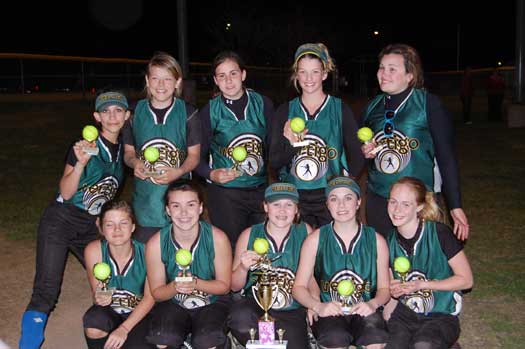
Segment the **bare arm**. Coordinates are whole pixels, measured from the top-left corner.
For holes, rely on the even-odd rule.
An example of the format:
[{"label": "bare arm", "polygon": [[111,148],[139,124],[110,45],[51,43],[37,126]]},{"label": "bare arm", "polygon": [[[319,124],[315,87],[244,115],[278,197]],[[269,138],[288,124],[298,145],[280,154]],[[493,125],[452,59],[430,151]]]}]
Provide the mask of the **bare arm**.
[{"label": "bare arm", "polygon": [[92,146],[92,143],[83,140],[76,143],[73,148],[77,161],[75,165],[66,164],[64,170],[63,175],[60,181],[59,185],[60,191],[60,195],[66,200],[71,199],[78,189],[79,182],[84,169],[91,157],[91,156],[80,149],[84,146]]},{"label": "bare arm", "polygon": [[144,174],[144,162],[139,159],[136,154],[136,150],[133,145],[125,144],[124,147],[124,161],[126,165],[134,170],[134,176],[135,176],[143,180],[147,178]]},{"label": "bare arm", "polygon": [[242,232],[237,241],[236,246],[234,259],[233,263],[232,280],[231,290],[235,292],[241,290],[245,286],[250,266],[256,263],[258,259],[258,255],[253,251],[247,249],[251,228],[247,228]]},{"label": "bare arm", "polygon": [[172,281],[166,284],[165,266],[161,259],[160,242],[160,232],[158,232],[152,237],[151,237],[146,246],[146,257],[148,281],[152,296],[157,301],[165,301],[171,299],[177,294],[175,281]]},{"label": "bare arm", "polygon": [[230,291],[232,271],[232,254],[230,241],[224,232],[213,226],[213,234],[215,254],[214,264],[215,270],[215,280],[205,280],[197,279],[196,281],[195,289],[213,295],[222,295],[226,294]]}]

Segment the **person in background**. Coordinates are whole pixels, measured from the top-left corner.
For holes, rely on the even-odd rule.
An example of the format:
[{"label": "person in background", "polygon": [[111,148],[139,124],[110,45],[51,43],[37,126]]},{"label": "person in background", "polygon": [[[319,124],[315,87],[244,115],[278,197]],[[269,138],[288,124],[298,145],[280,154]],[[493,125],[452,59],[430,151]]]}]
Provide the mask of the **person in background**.
[{"label": "person in background", "polygon": [[[98,95],[95,101],[94,119],[99,125],[99,137],[91,143],[86,140],[79,140],[70,148],[62,176],[60,180],[58,194],[55,200],[46,208],[38,226],[36,255],[36,269],[31,299],[22,318],[19,349],[38,349],[43,341],[45,327],[50,313],[57,304],[69,250],[84,264],[84,250],[86,245],[97,238],[99,231],[96,223],[97,217],[104,203],[113,199],[124,180],[123,146],[119,136],[125,122],[130,116],[126,97],[118,91],[108,91]],[[91,155],[82,149],[98,147],[98,155]]]},{"label": "person in background", "polygon": [[[212,65],[213,78],[219,93],[200,110],[202,129],[201,160],[196,172],[207,180],[208,202],[208,212],[211,223],[225,232],[234,246],[241,232],[246,228],[264,221],[265,214],[262,208],[264,193],[268,181],[267,174],[268,145],[270,144],[270,127],[274,109],[272,100],[244,86],[247,73],[245,64],[237,53],[230,51],[223,51],[216,56]],[[232,153],[239,147],[245,148],[246,158],[237,163]]]},{"label": "person in background", "polygon": [[471,112],[472,100],[474,89],[473,85],[471,67],[467,66],[464,71],[461,82],[460,93],[460,97],[462,104],[463,118],[463,122],[467,125],[472,124],[471,117]]},{"label": "person in background", "polygon": [[[442,186],[454,225],[454,233],[462,240],[467,239],[469,234],[469,224],[461,203],[461,196],[458,163],[456,157],[454,128],[451,116],[436,96],[427,92],[424,88],[423,70],[419,55],[414,48],[405,44],[392,44],[385,47],[379,54],[379,65],[377,77],[381,93],[368,104],[364,118],[364,126],[371,128],[374,134],[373,140],[361,148],[368,161],[368,175],[366,205],[367,223],[387,238],[393,227],[387,212],[387,200],[392,184],[404,176],[412,176],[421,179],[429,190],[440,196]],[[377,146],[382,146],[378,152],[372,152]]]},{"label": "person in background", "polygon": [[[473,275],[461,241],[458,240],[449,227],[438,222],[440,214],[439,206],[435,202],[433,193],[427,191],[424,183],[415,177],[402,177],[392,186],[388,202],[388,213],[395,227],[388,241],[391,271],[390,291],[392,299],[387,305],[384,312],[390,336],[386,348],[390,349],[421,348],[429,349],[450,348],[459,338],[460,330],[459,315],[462,308],[462,291],[473,287]],[[398,257],[408,258],[410,268],[403,277],[395,270],[395,262]]]},{"label": "person in background", "polygon": [[[364,165],[364,160],[360,150],[360,144],[356,137],[357,125],[352,111],[349,106],[339,98],[327,94],[323,88],[323,82],[328,78],[328,74],[335,70],[335,65],[326,46],[321,43],[308,43],[300,46],[295,52],[291,80],[300,95],[292,100],[284,103],[277,109],[272,128],[272,143],[270,153],[271,171],[278,173],[279,180],[294,184],[298,189],[300,196],[299,206],[302,219],[314,228],[327,224],[331,219],[325,203],[324,191],[330,178],[348,173],[355,177],[359,175]],[[301,138],[291,130],[290,121],[295,117],[301,117],[307,125],[302,137],[310,144],[297,147],[292,146]]]},{"label": "person in background", "polygon": [[[198,165],[200,154],[200,124],[197,114],[197,109],[180,98],[182,91],[182,70],[178,62],[169,54],[162,52],[158,52],[150,60],[147,67],[145,78],[147,98],[139,101],[136,106],[131,124],[123,130],[123,138],[125,145],[125,163],[134,170],[134,189],[132,202],[137,221],[134,238],[141,242],[146,243],[153,234],[170,222],[165,213],[163,199],[168,184],[180,178],[189,178],[189,173]],[[145,159],[144,152],[149,147],[157,147],[160,157],[152,164]],[[146,169],[159,171],[159,174],[149,175]]]}]

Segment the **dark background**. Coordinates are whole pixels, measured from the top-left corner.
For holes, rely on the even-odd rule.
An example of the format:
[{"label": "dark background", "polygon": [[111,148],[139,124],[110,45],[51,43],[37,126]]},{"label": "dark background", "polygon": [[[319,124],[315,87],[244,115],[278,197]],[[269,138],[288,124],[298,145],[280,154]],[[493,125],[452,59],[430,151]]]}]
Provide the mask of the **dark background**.
[{"label": "dark background", "polygon": [[[399,42],[407,43],[419,49],[426,72],[462,68],[466,65],[477,67],[491,67],[497,64],[510,65],[514,64],[515,30],[515,1],[508,0],[482,3],[465,3],[458,1],[383,2],[379,1],[356,2],[346,1],[333,2],[259,1],[197,1],[187,0],[188,16],[189,58],[191,62],[210,62],[218,51],[229,48],[239,51],[249,65],[289,67],[296,47],[305,42],[324,42],[340,67],[360,60],[375,61],[379,50],[388,43]],[[148,59],[156,50],[164,50],[178,57],[177,39],[176,1],[110,0],[61,2],[46,1],[32,2],[19,1],[3,11],[0,27],[2,39],[1,52],[31,53]],[[380,32],[376,37],[371,33],[375,30]],[[459,36],[459,67],[458,62],[458,32]],[[231,23],[230,30],[226,29],[226,23]]]}]

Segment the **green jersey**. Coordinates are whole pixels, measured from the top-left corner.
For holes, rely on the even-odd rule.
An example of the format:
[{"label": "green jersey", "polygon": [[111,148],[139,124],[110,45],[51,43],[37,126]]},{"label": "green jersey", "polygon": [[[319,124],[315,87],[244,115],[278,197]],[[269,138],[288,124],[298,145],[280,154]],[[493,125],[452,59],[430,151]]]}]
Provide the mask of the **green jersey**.
[{"label": "green jersey", "polygon": [[[157,117],[150,107],[148,100],[141,100],[137,105],[133,119],[133,134],[135,145],[139,158],[145,162],[146,168],[152,170],[162,166],[178,168],[182,165],[187,155],[186,135],[187,113],[185,103],[182,99],[177,98],[167,112],[162,123],[157,123]],[[135,177],[135,189],[133,195],[133,205],[138,224],[147,227],[163,227],[169,223],[165,210],[164,195],[168,185],[157,185],[154,179],[142,180]],[[160,155],[159,159],[153,163],[146,161],[143,155],[145,149],[151,146],[158,148]]]},{"label": "green jersey", "polygon": [[[406,276],[406,281],[419,280],[443,280],[455,275],[448,264],[448,260],[441,247],[437,233],[436,222],[430,221],[425,221],[418,239],[414,245],[413,254],[410,255],[403,249],[398,241],[397,233],[390,234],[388,241],[390,254],[390,265],[392,266],[396,257],[401,256],[407,257],[410,261],[411,268]],[[404,296],[401,301],[415,312],[424,314],[435,313],[444,313],[454,315],[459,315],[462,307],[462,292],[451,291],[420,290],[412,294]],[[394,271],[393,274],[396,279],[400,279],[400,275]]]},{"label": "green jersey", "polygon": [[[270,244],[270,250],[267,256],[271,259],[278,257],[272,263],[275,273],[271,277],[271,281],[273,281],[279,286],[276,300],[272,307],[273,310],[292,310],[300,307],[300,304],[293,299],[292,294],[292,288],[295,280],[295,276],[298,266],[301,248],[303,242],[307,235],[306,225],[303,223],[293,225],[282,243],[281,250],[279,250],[275,242],[266,231],[265,223],[262,223],[252,226],[248,243],[248,248],[250,251],[256,238],[265,238]],[[244,293],[249,297],[253,297],[252,286],[255,285],[258,277],[257,270],[248,272],[248,280],[244,288]]]},{"label": "green jersey", "polygon": [[308,119],[308,113],[303,107],[299,97],[296,98],[289,102],[289,110],[288,115],[289,119],[296,117],[304,118],[308,132],[303,139],[310,144],[298,148],[289,166],[281,170],[280,176],[281,180],[287,182],[295,184],[298,189],[317,189],[326,187],[328,179],[334,176],[341,175],[348,171],[343,145],[342,126],[342,101],[338,98],[328,95],[319,112],[313,120]]},{"label": "green jersey", "polygon": [[104,203],[113,199],[123,181],[124,175],[122,144],[119,142],[119,150],[115,159],[100,137],[96,140],[96,144],[99,150],[99,154],[91,157],[84,169],[81,175],[76,193],[68,200],[63,199],[61,195],[58,196],[57,201],[74,205],[86,211],[92,215],[98,215]]},{"label": "green jersey", "polygon": [[400,178],[406,176],[416,177],[423,181],[429,191],[434,191],[434,187],[442,185],[435,157],[434,146],[427,119],[426,100],[426,91],[419,89],[413,89],[405,102],[401,105],[392,119],[395,129],[390,137],[383,133],[385,122],[385,113],[384,94],[379,95],[369,104],[365,117],[365,125],[371,128],[374,133],[374,142],[384,146],[377,154],[374,160],[369,162],[368,175],[368,186],[371,191],[387,199],[391,186]]},{"label": "green jersey", "polygon": [[[220,95],[210,101],[210,120],[213,137],[210,141],[210,150],[212,161],[212,169],[225,168],[237,168],[242,171],[242,175],[227,183],[219,185],[226,187],[248,188],[257,186],[266,183],[266,172],[264,158],[265,154],[264,141],[269,130],[264,115],[264,103],[261,95],[251,90],[246,90],[248,101],[244,112],[245,120],[238,120],[235,114],[225,105]],[[239,146],[244,147],[247,152],[246,158],[237,164],[232,155],[233,149]]]},{"label": "green jersey", "polygon": [[[214,243],[212,230],[212,226],[208,223],[203,221],[199,221],[199,233],[197,238],[191,249],[192,257],[192,261],[188,270],[191,274],[203,280],[215,280],[214,258],[215,259]],[[165,266],[166,282],[168,283],[175,279],[183,269],[176,263],[175,256],[177,251],[182,247],[174,240],[172,232],[172,226],[171,224],[161,229],[160,234],[161,259]],[[210,295],[200,291],[195,291],[191,294],[176,294],[172,301],[188,309],[197,308],[213,303],[218,298],[214,295]]]},{"label": "green jersey", "polygon": [[114,289],[111,306],[113,310],[119,313],[129,313],[136,307],[143,297],[146,278],[146,265],[144,245],[138,241],[132,240],[132,257],[122,270],[119,269],[118,265],[111,255],[108,245],[107,240],[101,240],[102,261],[111,266],[111,276],[109,280],[108,287]]},{"label": "green jersey", "polygon": [[355,288],[354,292],[348,300],[348,304],[355,304],[368,301],[375,296],[377,285],[377,245],[375,229],[364,225],[360,225],[358,233],[350,245],[348,251],[341,240],[334,231],[332,223],[320,227],[318,250],[317,248],[316,259],[314,270],[314,275],[321,289],[321,302],[328,302],[333,301],[342,302],[343,300],[337,291],[337,286],[339,282],[346,279],[350,279],[353,283]]}]

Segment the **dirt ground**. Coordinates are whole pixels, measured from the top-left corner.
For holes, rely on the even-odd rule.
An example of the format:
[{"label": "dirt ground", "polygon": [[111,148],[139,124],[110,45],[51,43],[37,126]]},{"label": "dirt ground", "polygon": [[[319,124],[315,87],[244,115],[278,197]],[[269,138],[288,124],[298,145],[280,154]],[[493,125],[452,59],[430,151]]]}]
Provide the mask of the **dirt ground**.
[{"label": "dirt ground", "polygon": [[[8,241],[0,234],[0,274],[3,278],[2,287],[2,302],[0,302],[0,339],[12,349],[18,348],[18,341],[20,333],[20,319],[30,298],[34,274],[35,254],[35,242],[23,241]],[[79,262],[71,254],[67,265],[58,305],[51,315],[46,330],[46,339],[42,349],[86,348],[82,330],[82,315],[88,308],[92,304],[88,285],[84,270]],[[4,349],[1,342],[0,348]]]}]

